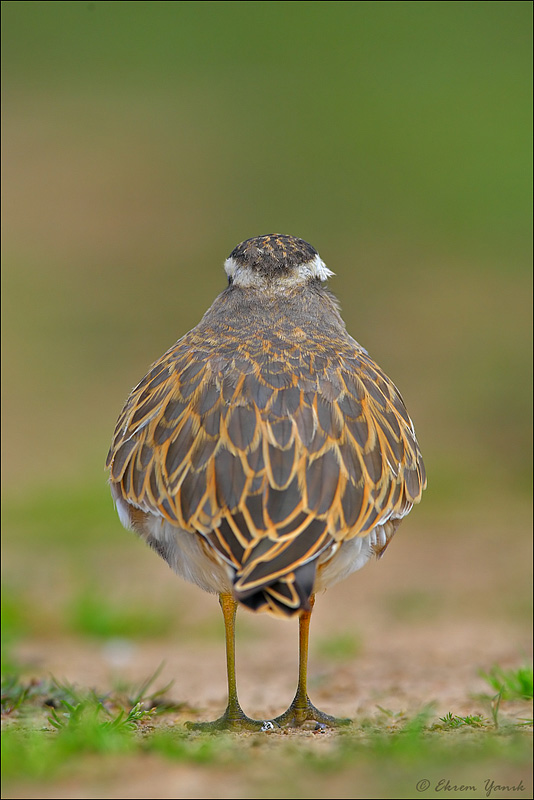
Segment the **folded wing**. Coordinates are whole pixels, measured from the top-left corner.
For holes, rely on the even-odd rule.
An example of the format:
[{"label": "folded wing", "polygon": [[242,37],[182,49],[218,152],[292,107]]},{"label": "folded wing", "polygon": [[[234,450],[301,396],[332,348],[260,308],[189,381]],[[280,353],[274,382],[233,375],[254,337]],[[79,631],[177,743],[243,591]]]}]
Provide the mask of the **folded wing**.
[{"label": "folded wing", "polygon": [[138,509],[161,516],[184,531],[203,537],[233,571],[235,597],[252,608],[290,614],[306,606],[312,591],[318,557],[336,542],[368,534],[375,526],[403,517],[420,498],[427,479],[410,417],[396,388],[358,345],[333,354],[308,353],[301,349],[275,353],[267,351],[250,354],[241,349],[225,360],[191,346],[186,335],[154,367],[132,392],[118,421],[108,460],[112,482],[126,501]]}]

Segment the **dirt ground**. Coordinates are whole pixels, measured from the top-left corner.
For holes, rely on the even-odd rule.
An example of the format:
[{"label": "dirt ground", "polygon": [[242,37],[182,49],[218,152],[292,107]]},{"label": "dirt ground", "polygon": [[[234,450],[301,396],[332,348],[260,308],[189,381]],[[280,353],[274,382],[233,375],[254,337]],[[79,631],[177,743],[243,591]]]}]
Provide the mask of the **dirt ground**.
[{"label": "dirt ground", "polygon": [[[502,548],[502,528],[465,520],[465,525],[435,532],[430,539],[421,525],[399,531],[384,557],[317,597],[310,633],[309,692],[313,703],[330,714],[352,717],[357,726],[366,720],[378,719],[384,713],[413,715],[430,706],[432,721],[447,714],[492,716],[489,703],[480,696],[492,692],[479,670],[516,668],[531,661],[531,634],[528,590],[531,570],[530,543],[525,535],[517,537],[514,548]],[[120,683],[139,685],[163,665],[153,689],[172,683],[166,697],[185,708],[165,715],[164,726],[179,726],[188,719],[207,720],[219,717],[227,701],[223,630],[217,599],[177,579],[153,553],[124,539],[135,550],[132,562],[105,564],[115,591],[133,598],[157,598],[161,613],[182,617],[179,632],[164,637],[107,640],[61,634],[21,640],[15,647],[14,657],[27,666],[26,674],[41,679],[49,675],[84,689],[93,688],[104,695]],[[271,756],[263,750],[264,759],[255,771],[252,790],[246,767],[237,770],[168,761],[149,754],[141,760],[86,760],[75,778],[65,778],[38,786],[23,780],[9,786],[6,798],[221,798],[262,797],[262,773],[265,769],[265,787],[272,786]],[[284,711],[293,697],[297,675],[297,621],[286,622],[241,610],[238,614],[237,641],[238,688],[242,706],[248,715],[265,720]],[[355,789],[353,773],[331,777],[299,776],[289,796],[299,797],[381,797],[380,778],[362,763]],[[327,752],[339,734],[329,732],[315,739],[309,731],[291,734],[318,752]],[[501,719],[531,718],[530,703],[516,701],[502,704]],[[525,778],[524,767],[500,766],[498,778],[513,783]],[[280,753],[275,737],[269,747],[276,766]],[[34,578],[45,586],[53,576],[42,572]],[[10,552],[11,565],[16,566],[15,553]]]},{"label": "dirt ground", "polygon": [[[525,536],[519,539],[513,552],[502,548],[499,530],[488,533],[483,554],[476,531],[460,541],[457,533],[430,541],[416,533],[396,536],[385,556],[316,598],[310,634],[309,686],[313,701],[327,712],[356,719],[373,715],[378,705],[396,711],[416,711],[434,702],[436,715],[481,713],[480,705],[472,697],[489,689],[478,673],[497,664],[503,668],[516,667],[531,659],[528,592],[530,569],[530,545]],[[181,611],[188,609],[184,634],[157,639],[97,641],[85,638],[35,639],[19,642],[15,655],[38,677],[48,673],[74,684],[106,691],[114,680],[140,683],[164,662],[157,685],[174,682],[169,696],[198,710],[200,718],[210,719],[221,712],[227,699],[222,618],[215,595],[210,596],[176,578],[148,549],[141,576],[133,575],[138,591],[147,594],[157,584],[158,596],[168,597],[168,614],[173,615],[173,601]],[[238,613],[237,632],[238,688],[241,702],[247,713],[264,718],[284,711],[294,694],[297,672],[297,623],[253,614],[244,609]],[[348,640],[351,644],[349,653],[330,652],[337,639]]]}]

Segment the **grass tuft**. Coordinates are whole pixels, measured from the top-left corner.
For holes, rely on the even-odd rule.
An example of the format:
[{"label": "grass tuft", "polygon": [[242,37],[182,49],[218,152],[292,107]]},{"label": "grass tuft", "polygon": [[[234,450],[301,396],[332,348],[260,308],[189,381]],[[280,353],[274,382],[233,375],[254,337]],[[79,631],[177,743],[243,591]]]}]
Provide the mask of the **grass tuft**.
[{"label": "grass tuft", "polygon": [[533,670],[532,666],[524,666],[517,669],[504,670],[495,664],[488,673],[481,670],[479,674],[487,681],[496,694],[500,694],[501,698],[506,700],[533,699]]},{"label": "grass tuft", "polygon": [[464,717],[451,714],[453,713],[448,711],[448,714],[440,718],[440,723],[435,724],[432,729],[435,730],[453,730],[465,726],[475,728],[483,728],[490,724],[490,721],[480,715],[468,715]]}]

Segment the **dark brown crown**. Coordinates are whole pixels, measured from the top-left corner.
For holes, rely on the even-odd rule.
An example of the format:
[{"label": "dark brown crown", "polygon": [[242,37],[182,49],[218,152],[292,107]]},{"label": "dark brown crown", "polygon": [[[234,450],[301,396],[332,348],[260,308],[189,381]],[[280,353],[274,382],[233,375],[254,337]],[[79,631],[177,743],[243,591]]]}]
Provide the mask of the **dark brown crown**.
[{"label": "dark brown crown", "polygon": [[248,239],[236,246],[229,257],[239,265],[253,268],[269,274],[274,274],[280,271],[285,271],[299,265],[309,263],[318,255],[316,250],[308,243],[302,239],[288,235],[270,234]]}]

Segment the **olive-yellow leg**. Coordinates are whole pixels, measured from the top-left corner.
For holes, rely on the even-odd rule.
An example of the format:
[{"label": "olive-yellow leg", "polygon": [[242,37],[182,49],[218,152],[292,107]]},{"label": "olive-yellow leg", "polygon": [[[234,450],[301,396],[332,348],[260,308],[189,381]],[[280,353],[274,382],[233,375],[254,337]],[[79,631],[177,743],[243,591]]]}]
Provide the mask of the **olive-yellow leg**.
[{"label": "olive-yellow leg", "polygon": [[239,703],[237,692],[235,662],[235,623],[237,604],[231,594],[222,593],[218,596],[223,614],[225,626],[228,688],[228,705],[222,716],[213,722],[186,723],[188,728],[206,732],[214,732],[223,730],[238,731],[242,730],[253,731],[268,730],[274,728],[273,724],[267,721],[255,720],[246,716]]},{"label": "olive-yellow leg", "polygon": [[237,605],[231,594],[220,594],[219,599],[225,624],[228,692],[228,705],[222,716],[213,722],[186,722],[188,728],[205,732],[213,732],[225,730],[234,731],[266,731],[278,728],[321,727],[335,727],[350,724],[351,720],[336,718],[317,709],[310,701],[307,692],[307,671],[309,628],[314,599],[313,594],[310,600],[310,609],[302,612],[299,622],[299,673],[297,690],[294,699],[286,712],[272,720],[255,720],[245,715],[239,703],[237,691],[235,663],[235,624]]},{"label": "olive-yellow leg", "polygon": [[336,718],[317,709],[310,701],[307,692],[307,674],[309,627],[315,598],[313,594],[310,599],[310,609],[302,612],[299,621],[299,669],[297,690],[294,699],[286,712],[272,720],[273,724],[282,728],[289,727],[308,727],[312,728],[329,727],[336,727],[350,724],[351,720],[347,718]]}]

